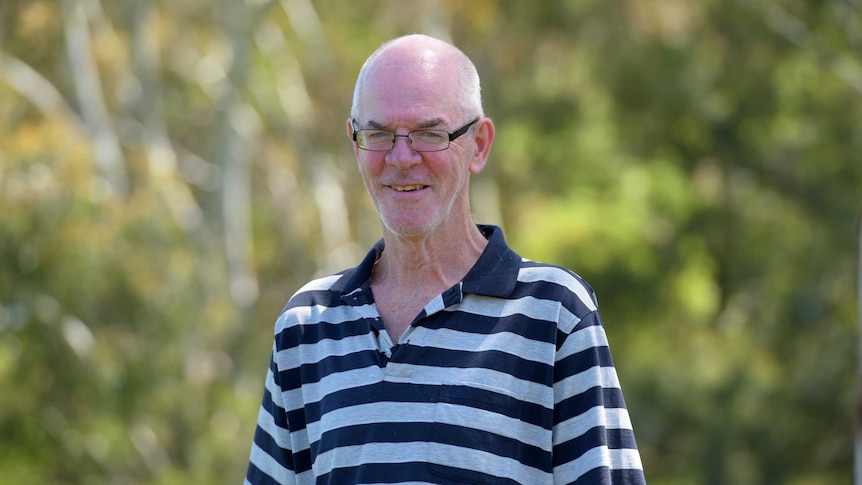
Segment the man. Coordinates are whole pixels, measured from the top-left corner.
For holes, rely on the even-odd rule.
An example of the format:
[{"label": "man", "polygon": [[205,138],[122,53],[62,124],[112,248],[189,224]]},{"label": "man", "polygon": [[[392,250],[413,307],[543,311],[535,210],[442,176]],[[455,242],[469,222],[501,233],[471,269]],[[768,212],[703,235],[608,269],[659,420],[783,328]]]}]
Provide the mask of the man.
[{"label": "man", "polygon": [[469,207],[469,179],[485,167],[495,134],[493,122],[482,114],[478,73],[470,60],[456,47],[428,36],[410,35],[385,43],[368,59],[359,74],[347,128],[362,179],[383,223],[383,238],[356,268],[308,283],[292,297],[276,322],[273,354],[248,468],[247,484],[473,483],[497,484],[644,483],[639,455],[592,291],[584,281],[566,269],[523,259],[508,248],[499,228],[474,224]]}]

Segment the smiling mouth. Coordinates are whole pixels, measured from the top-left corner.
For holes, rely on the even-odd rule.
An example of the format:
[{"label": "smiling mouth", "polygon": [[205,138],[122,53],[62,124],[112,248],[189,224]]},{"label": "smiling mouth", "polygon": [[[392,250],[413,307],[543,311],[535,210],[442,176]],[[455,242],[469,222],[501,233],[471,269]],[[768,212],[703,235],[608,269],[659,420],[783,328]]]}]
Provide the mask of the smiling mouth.
[{"label": "smiling mouth", "polygon": [[389,187],[400,192],[410,192],[422,189],[427,186],[421,185],[393,185]]}]

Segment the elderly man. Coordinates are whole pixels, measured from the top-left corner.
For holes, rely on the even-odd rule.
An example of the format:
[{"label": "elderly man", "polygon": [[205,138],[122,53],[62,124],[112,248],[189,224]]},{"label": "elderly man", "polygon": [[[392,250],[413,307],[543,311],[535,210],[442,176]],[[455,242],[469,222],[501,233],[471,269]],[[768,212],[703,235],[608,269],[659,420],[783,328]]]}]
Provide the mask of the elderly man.
[{"label": "elderly man", "polygon": [[382,221],[383,237],[356,268],[310,282],[292,296],[276,323],[273,351],[246,480],[247,484],[357,484],[386,483],[437,484],[461,483],[494,484],[645,483],[634,436],[591,287],[569,270],[521,258],[508,247],[499,228],[474,223],[469,202],[469,177],[485,167],[495,135],[494,123],[483,115],[478,74],[472,62],[456,47],[428,36],[410,35],[385,43],[366,61],[359,74],[347,128],[362,179]]}]

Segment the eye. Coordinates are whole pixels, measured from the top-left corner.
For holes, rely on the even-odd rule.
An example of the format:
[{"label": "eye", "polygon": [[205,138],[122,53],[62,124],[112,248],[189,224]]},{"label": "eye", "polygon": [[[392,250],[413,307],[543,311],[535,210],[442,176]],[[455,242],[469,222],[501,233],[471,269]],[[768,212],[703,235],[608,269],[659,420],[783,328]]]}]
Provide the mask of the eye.
[{"label": "eye", "polygon": [[413,135],[416,139],[426,143],[436,143],[446,139],[447,133],[440,131],[430,130],[414,131]]},{"label": "eye", "polygon": [[376,142],[383,141],[387,140],[391,138],[391,132],[386,131],[382,130],[364,130],[364,135],[367,140],[371,142]]}]

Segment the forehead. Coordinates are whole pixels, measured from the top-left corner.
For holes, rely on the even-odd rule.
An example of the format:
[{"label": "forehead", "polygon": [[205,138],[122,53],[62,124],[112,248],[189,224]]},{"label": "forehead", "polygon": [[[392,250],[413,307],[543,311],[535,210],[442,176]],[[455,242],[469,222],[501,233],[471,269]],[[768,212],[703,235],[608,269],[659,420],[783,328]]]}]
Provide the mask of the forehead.
[{"label": "forehead", "polygon": [[382,53],[369,68],[365,76],[364,83],[359,99],[359,112],[363,120],[372,120],[385,124],[410,121],[423,121],[433,118],[450,120],[456,116],[457,105],[457,77],[451,62],[439,53],[430,49],[417,52],[404,52]]}]

